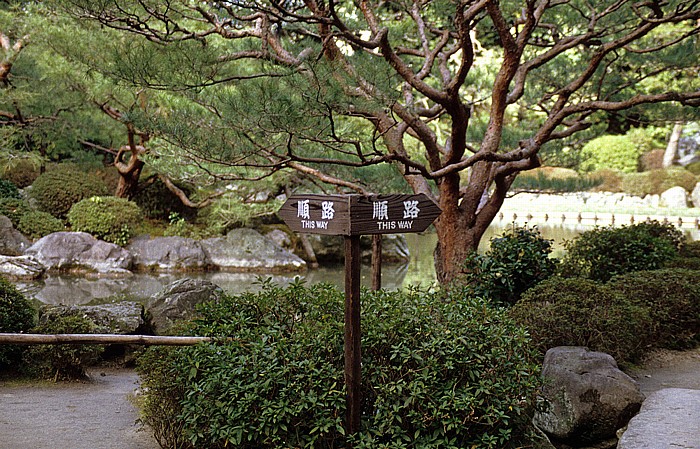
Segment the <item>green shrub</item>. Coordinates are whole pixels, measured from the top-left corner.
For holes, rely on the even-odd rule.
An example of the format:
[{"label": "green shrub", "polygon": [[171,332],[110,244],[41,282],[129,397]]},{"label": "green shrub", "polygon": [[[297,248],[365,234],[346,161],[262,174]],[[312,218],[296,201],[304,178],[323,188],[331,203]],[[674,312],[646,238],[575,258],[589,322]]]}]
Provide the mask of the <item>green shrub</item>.
[{"label": "green shrub", "polygon": [[65,226],[61,220],[46,212],[38,211],[29,211],[20,218],[17,229],[25,235],[32,239],[37,239],[49,234],[56,232],[65,231]]},{"label": "green shrub", "polygon": [[217,235],[212,229],[202,227],[186,221],[187,220],[176,213],[171,213],[169,217],[169,223],[163,233],[164,236],[175,236],[195,239],[198,240],[204,239],[209,237],[213,237]]},{"label": "green shrub", "polygon": [[[56,380],[84,379],[87,375],[86,369],[97,362],[105,347],[98,345],[32,345],[25,352],[25,364],[30,372],[39,376]],[[54,318],[50,321],[40,324],[32,330],[33,333],[46,334],[87,334],[99,332],[95,324],[88,318],[78,315],[69,315]]]},{"label": "green shrub", "polygon": [[700,272],[686,269],[664,269],[660,270],[635,272],[614,277],[609,282],[609,287],[627,298],[632,302],[649,310],[651,320],[650,327],[650,345],[675,349],[691,348],[700,343]]},{"label": "green shrub", "polygon": [[590,176],[586,176],[582,177],[575,174],[572,176],[565,177],[549,176],[541,171],[533,174],[526,173],[517,177],[511,188],[514,191],[558,192],[571,192],[588,191],[602,184],[604,180]]},{"label": "green shrub", "polygon": [[539,231],[535,226],[531,228],[514,226],[504,231],[500,237],[492,238],[490,249],[483,254],[474,253],[466,260],[464,282],[473,295],[486,298],[497,304],[506,305],[511,305],[517,302],[525,291],[538,283],[554,274],[556,270],[556,261],[549,257],[552,250],[552,241],[542,238]]},{"label": "green shrub", "polygon": [[681,168],[670,168],[666,169],[653,170],[641,173],[632,173],[624,175],[622,179],[622,188],[624,192],[633,195],[643,197],[649,194],[658,195],[671,188],[678,186],[682,187],[688,191],[692,191],[697,182],[696,176],[689,171]]},{"label": "green shrub", "polygon": [[580,166],[583,171],[591,171],[605,169],[611,169],[626,173],[632,173],[637,171],[639,159],[642,153],[641,149],[633,143],[631,139],[627,136],[621,135],[606,135],[594,139],[589,142],[582,148],[581,153],[582,160]]},{"label": "green shrub", "polygon": [[13,184],[19,188],[24,188],[30,186],[40,174],[40,165],[39,158],[13,158],[10,160],[4,160],[1,162],[3,166],[2,173],[2,178],[13,183]]},{"label": "green shrub", "polygon": [[93,197],[82,200],[74,205],[68,214],[69,223],[74,231],[87,232],[99,239],[120,245],[125,246],[133,235],[135,227],[141,219],[141,211],[137,205],[126,199],[106,196],[104,197]]},{"label": "green shrub", "polygon": [[[284,289],[264,282],[260,293],[246,293],[203,306],[191,333],[221,337],[219,341],[187,348],[147,350],[138,367],[145,390],[144,421],[153,427],[161,445],[169,447],[248,448],[288,448],[293,447],[338,448],[347,446],[343,430],[345,403],[343,367],[343,293],[327,285],[304,286],[297,282]],[[396,447],[459,448],[466,447],[511,448],[529,425],[529,404],[539,383],[538,368],[524,330],[481,300],[416,292],[382,292],[363,293],[362,431],[352,437],[356,448]]]},{"label": "green shrub", "polygon": [[[17,333],[29,331],[34,324],[35,311],[30,301],[13,285],[3,278],[0,278],[0,332],[5,333]],[[3,368],[15,365],[21,358],[23,348],[12,345],[0,345],[0,368]]]},{"label": "green shrub", "polygon": [[18,189],[16,185],[10,181],[2,179],[0,179],[0,198],[5,198],[20,199],[21,197]]},{"label": "green shrub", "polygon": [[590,177],[596,179],[600,179],[601,182],[596,188],[592,189],[596,191],[615,192],[622,192],[622,176],[618,171],[607,169],[600,169],[602,170],[597,170],[589,174]]},{"label": "green shrub", "polygon": [[587,347],[592,350],[608,353],[621,363],[634,361],[642,354],[648,339],[651,322],[647,308],[638,305],[628,298],[605,285],[599,284],[589,279],[553,277],[537,285],[525,293],[521,299],[510,311],[515,320],[528,328],[534,345],[543,353],[553,347],[570,345]]},{"label": "green shrub", "polygon": [[67,166],[60,166],[39,176],[32,185],[30,194],[36,201],[38,209],[49,213],[58,218],[64,219],[72,206],[81,200],[95,196],[108,195],[106,187],[96,175],[80,171],[71,165]]},{"label": "green shrub", "polygon": [[4,215],[9,218],[15,228],[17,228],[22,217],[23,216],[32,210],[26,201],[20,199],[6,198],[0,198],[0,215]]},{"label": "green shrub", "polygon": [[651,221],[628,226],[596,228],[582,233],[575,239],[564,244],[566,252],[561,264],[561,273],[565,276],[577,276],[605,282],[615,275],[635,271],[658,269],[677,256],[683,234],[672,225]]},{"label": "green shrub", "polygon": [[[186,218],[190,218],[196,216],[196,210],[188,207],[159,180],[137,193],[132,200],[140,207],[143,212],[145,217],[153,219],[168,220],[170,215],[174,213]],[[192,194],[191,189],[180,185],[178,187],[184,190],[188,195]]]},{"label": "green shrub", "polygon": [[700,161],[696,162],[694,162],[686,166],[685,167],[686,170],[690,172],[696,176],[700,176]]}]

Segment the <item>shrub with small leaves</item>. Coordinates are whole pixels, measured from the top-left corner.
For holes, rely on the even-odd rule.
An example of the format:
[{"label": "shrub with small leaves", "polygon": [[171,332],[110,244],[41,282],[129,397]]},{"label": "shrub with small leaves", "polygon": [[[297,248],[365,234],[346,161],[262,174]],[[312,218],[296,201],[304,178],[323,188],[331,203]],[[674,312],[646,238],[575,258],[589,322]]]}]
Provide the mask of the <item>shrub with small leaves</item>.
[{"label": "shrub with small leaves", "polygon": [[561,262],[561,273],[565,276],[574,277],[578,276],[605,282],[615,275],[635,271],[659,269],[677,256],[682,236],[679,230],[670,225],[651,221],[617,228],[611,226],[585,231],[573,240],[565,243],[566,254]]},{"label": "shrub with small leaves", "polygon": [[10,198],[17,199],[21,198],[19,190],[15,184],[8,180],[0,179],[0,198]]},{"label": "shrub with small leaves", "polygon": [[622,188],[624,192],[633,195],[643,197],[650,194],[654,195],[658,195],[673,187],[679,186],[691,192],[697,183],[697,179],[695,175],[689,171],[682,168],[673,168],[652,170],[647,172],[639,173],[632,173],[624,175],[622,179]]},{"label": "shrub with small leaves", "polygon": [[135,228],[140,221],[142,216],[140,208],[134,203],[126,199],[106,196],[107,197],[93,197],[82,200],[74,205],[68,214],[69,223],[74,231],[89,233],[99,239],[120,245],[125,246],[133,235]]},{"label": "shrub with small leaves", "polygon": [[138,367],[145,388],[144,419],[167,447],[191,447],[288,448],[292,447],[345,448],[350,436],[356,448],[465,448],[515,448],[530,426],[530,405],[540,381],[537,365],[525,331],[506,316],[504,311],[489,307],[483,300],[465,298],[463,293],[363,292],[362,430],[353,436],[344,435],[345,392],[343,385],[343,293],[328,285],[303,286],[299,281],[283,288],[264,281],[261,291],[227,298],[200,307],[200,318],[193,323],[192,334],[213,336],[216,341],[188,348],[147,350]]},{"label": "shrub with small leaves", "polygon": [[511,305],[517,302],[525,291],[554,274],[556,270],[556,260],[549,257],[552,250],[552,241],[543,238],[536,226],[531,228],[514,226],[504,231],[500,237],[492,238],[490,249],[483,254],[472,253],[465,263],[463,281],[473,295],[486,298],[497,304],[504,305]]},{"label": "shrub with small leaves", "polygon": [[637,171],[639,158],[644,150],[636,145],[628,136],[622,135],[606,135],[594,139],[587,143],[581,150],[581,159],[580,167],[585,171],[591,171],[603,169],[612,169],[627,173],[632,173]]},{"label": "shrub with small leaves", "polygon": [[[87,368],[97,362],[104,349],[102,345],[35,345],[28,348],[24,355],[25,364],[30,372],[41,377],[58,380],[84,379],[87,374]],[[82,334],[99,333],[97,326],[86,317],[78,315],[68,315],[55,318],[39,325],[32,330],[32,332],[42,334]]]},{"label": "shrub with small leaves", "polygon": [[608,353],[621,363],[635,361],[644,351],[649,340],[651,320],[648,309],[635,303],[632,299],[603,284],[587,279],[553,277],[537,285],[525,293],[521,299],[509,312],[516,321],[528,328],[534,345],[544,354],[548,349],[558,346],[585,346],[592,350]]},{"label": "shrub with small leaves", "polygon": [[[0,278],[0,332],[7,333],[16,333],[25,332],[31,329],[34,324],[35,311],[30,301],[13,285],[3,278]],[[3,368],[14,365],[21,359],[22,352],[24,348],[11,345],[0,345],[0,368]]]},{"label": "shrub with small leaves", "polygon": [[0,198],[0,215],[4,215],[9,218],[15,228],[17,228],[22,217],[23,216],[32,210],[26,201],[20,199],[8,198]]},{"label": "shrub with small leaves", "polygon": [[32,185],[30,194],[36,201],[38,209],[51,214],[58,218],[64,219],[72,206],[83,199],[108,194],[106,186],[99,177],[94,174],[81,171],[72,165],[60,166],[40,175]]},{"label": "shrub with small leaves", "polygon": [[65,227],[62,221],[48,213],[40,211],[29,211],[20,218],[17,229],[25,235],[32,239],[38,239],[46,235],[56,232],[64,231]]}]

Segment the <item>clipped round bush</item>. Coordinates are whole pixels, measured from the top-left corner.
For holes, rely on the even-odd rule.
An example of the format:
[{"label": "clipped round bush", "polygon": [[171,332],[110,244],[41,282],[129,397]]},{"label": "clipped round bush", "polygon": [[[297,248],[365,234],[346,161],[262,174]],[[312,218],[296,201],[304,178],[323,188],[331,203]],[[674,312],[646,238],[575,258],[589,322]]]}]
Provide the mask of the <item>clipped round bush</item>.
[{"label": "clipped round bush", "polygon": [[[87,368],[97,362],[104,349],[102,345],[33,345],[26,350],[24,360],[28,370],[32,373],[44,378],[52,378],[56,380],[67,380],[82,379],[87,377]],[[89,319],[80,315],[67,315],[52,319],[35,327],[32,332],[42,334],[83,334],[98,333],[100,329]]]},{"label": "clipped round bush", "polygon": [[60,166],[40,175],[32,185],[30,194],[35,201],[39,210],[49,213],[58,218],[64,219],[73,205],[85,198],[107,195],[108,191],[103,182],[94,174],[81,171],[72,165]]},{"label": "clipped round bush", "polygon": [[640,173],[633,173],[624,175],[622,181],[622,188],[624,192],[633,195],[643,197],[649,194],[658,195],[673,187],[679,186],[691,192],[697,183],[697,179],[695,175],[689,171],[682,168],[669,168],[656,170]]},{"label": "clipped round bush", "polygon": [[604,285],[588,279],[553,277],[537,285],[525,293],[521,299],[510,311],[511,316],[519,323],[528,328],[534,345],[544,354],[548,349],[558,346],[585,346],[592,350],[605,352],[611,355],[619,362],[628,362],[636,360],[642,354],[648,339],[651,320],[647,308],[636,304],[629,298]]},{"label": "clipped round bush", "polygon": [[208,447],[273,448],[307,447],[344,448],[350,438],[356,448],[467,447],[514,448],[530,422],[530,403],[539,384],[538,366],[524,329],[514,324],[502,311],[489,307],[484,301],[416,292],[366,292],[363,299],[362,428],[358,435],[343,435],[345,400],[343,365],[343,293],[328,285],[303,286],[300,282],[281,288],[266,282],[259,293],[246,293],[204,305],[190,333],[213,336],[218,341],[180,349],[149,349],[137,366],[145,389],[143,415],[164,447]]},{"label": "clipped round bush", "polygon": [[13,163],[6,165],[2,173],[2,178],[11,182],[19,188],[24,188],[30,186],[37,178],[40,174],[40,164],[36,161],[24,158],[26,159],[17,159],[13,161]]},{"label": "clipped round bush", "polygon": [[592,171],[604,169],[611,169],[626,173],[632,173],[637,171],[639,160],[642,153],[642,149],[635,145],[629,137],[624,135],[606,135],[594,139],[587,143],[581,150],[581,159],[580,168],[585,171]]},{"label": "clipped round bush", "polygon": [[473,295],[486,298],[494,303],[502,305],[511,305],[517,302],[525,291],[554,274],[556,270],[556,260],[549,257],[552,250],[552,241],[543,238],[536,227],[529,228],[525,227],[513,226],[501,235],[490,240],[490,249],[483,254],[472,253],[465,263],[464,272],[464,281],[468,289]]},{"label": "clipped round bush", "polygon": [[685,168],[686,170],[690,172],[696,176],[700,176],[700,161],[696,162],[695,162],[688,164]]},{"label": "clipped round bush", "polygon": [[17,228],[22,217],[26,214],[32,211],[32,210],[26,201],[20,199],[8,198],[0,198],[0,215],[4,215],[9,218],[15,228]]},{"label": "clipped round bush", "polygon": [[21,216],[17,228],[20,232],[32,239],[38,239],[46,235],[56,232],[65,231],[65,226],[61,220],[46,212],[38,211],[30,211]]},{"label": "clipped round bush", "polygon": [[622,175],[617,171],[609,169],[602,169],[592,172],[589,176],[593,179],[597,179],[601,181],[593,190],[597,191],[616,192],[622,192]]},{"label": "clipped round bush", "polygon": [[617,228],[612,226],[595,228],[582,233],[575,239],[565,243],[566,254],[561,262],[561,272],[564,276],[575,277],[582,277],[604,282],[616,275],[635,271],[659,269],[678,255],[679,248],[683,238],[682,233],[672,225],[650,221]]},{"label": "clipped round bush", "polygon": [[15,184],[8,180],[0,179],[0,198],[5,198],[20,199],[21,197],[19,190]]},{"label": "clipped round bush", "polygon": [[609,282],[609,287],[628,298],[636,304],[648,308],[651,320],[650,327],[651,336],[650,341],[654,346],[676,349],[691,348],[700,343],[700,271],[685,269],[663,269],[659,270],[635,272],[614,277]]},{"label": "clipped round bush", "polygon": [[[32,328],[34,321],[35,311],[30,301],[13,285],[3,278],[0,278],[0,332],[5,333],[16,333],[25,332]],[[0,345],[0,368],[15,366],[17,361],[21,360],[23,347],[11,345]]]},{"label": "clipped round bush", "polygon": [[[158,180],[140,191],[134,196],[133,200],[141,209],[147,218],[164,220],[168,220],[171,214],[176,214],[187,219],[194,217],[198,211],[184,205],[180,199],[166,187],[162,181]],[[185,186],[177,186],[184,190],[188,195],[192,193],[190,189]]]},{"label": "clipped round bush", "polygon": [[133,235],[135,227],[140,221],[142,216],[140,208],[133,202],[123,198],[105,196],[103,197],[93,197],[82,200],[74,205],[68,214],[69,223],[74,231],[89,233],[99,239],[124,246]]}]

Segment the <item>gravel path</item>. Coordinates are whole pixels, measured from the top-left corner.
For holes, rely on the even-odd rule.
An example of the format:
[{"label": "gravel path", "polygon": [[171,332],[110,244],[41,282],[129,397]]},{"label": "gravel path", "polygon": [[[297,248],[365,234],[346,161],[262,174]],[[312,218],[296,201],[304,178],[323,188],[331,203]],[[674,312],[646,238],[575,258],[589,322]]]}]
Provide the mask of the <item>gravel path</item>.
[{"label": "gravel path", "polygon": [[100,369],[91,373],[92,382],[49,383],[13,385],[0,384],[0,449],[155,449],[159,447],[149,432],[139,428],[137,411],[129,399],[137,389],[139,378],[133,370],[123,369]]}]

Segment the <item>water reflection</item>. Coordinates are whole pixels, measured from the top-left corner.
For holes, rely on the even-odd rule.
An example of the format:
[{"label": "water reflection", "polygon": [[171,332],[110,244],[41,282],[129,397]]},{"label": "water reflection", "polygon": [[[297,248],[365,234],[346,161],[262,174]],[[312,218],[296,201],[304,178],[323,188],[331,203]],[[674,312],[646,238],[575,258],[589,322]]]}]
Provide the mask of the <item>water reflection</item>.
[{"label": "water reflection", "polygon": [[[137,274],[122,278],[88,278],[72,276],[50,276],[35,282],[16,283],[20,289],[27,296],[47,304],[59,304],[74,305],[101,302],[119,297],[127,298],[143,301],[161,290],[174,281],[184,277],[208,280],[218,285],[231,294],[236,294],[256,289],[260,274],[214,272],[210,273],[164,274],[159,275],[145,274]],[[384,264],[382,271],[382,287],[390,290],[394,290],[418,285],[428,287],[434,284],[436,278],[433,259],[433,252],[437,239],[435,234],[406,234],[411,255],[409,263],[405,265],[394,265]],[[294,280],[297,275],[309,283],[327,282],[343,288],[345,273],[342,265],[324,267],[299,274],[262,275],[264,278],[271,277],[273,281],[281,285],[285,285]],[[554,241],[553,257],[563,257],[563,242],[573,239],[581,232],[592,227],[571,224],[561,225],[548,225],[537,226],[543,237]],[[482,240],[481,251],[487,250],[491,238],[502,235],[505,229],[513,224],[491,226]],[[361,285],[369,288],[371,281],[370,266],[363,266],[361,273]],[[694,234],[690,238],[698,238]]]}]

